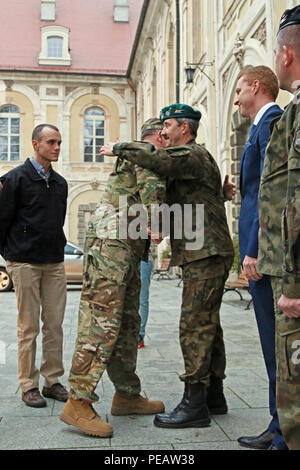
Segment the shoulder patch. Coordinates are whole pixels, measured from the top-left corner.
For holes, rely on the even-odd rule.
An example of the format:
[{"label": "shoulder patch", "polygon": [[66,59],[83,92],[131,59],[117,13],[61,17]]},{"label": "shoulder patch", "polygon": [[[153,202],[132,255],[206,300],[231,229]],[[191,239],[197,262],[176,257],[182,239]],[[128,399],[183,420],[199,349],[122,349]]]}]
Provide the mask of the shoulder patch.
[{"label": "shoulder patch", "polygon": [[296,131],[294,142],[294,148],[296,152],[300,153],[300,129]]}]

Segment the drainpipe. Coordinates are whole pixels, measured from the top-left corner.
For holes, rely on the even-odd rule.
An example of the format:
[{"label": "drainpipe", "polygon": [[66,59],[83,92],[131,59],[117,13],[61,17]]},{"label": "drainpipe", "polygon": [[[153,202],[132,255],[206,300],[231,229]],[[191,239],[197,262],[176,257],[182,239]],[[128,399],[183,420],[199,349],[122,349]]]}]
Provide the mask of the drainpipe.
[{"label": "drainpipe", "polygon": [[180,101],[180,11],[179,0],[176,0],[176,102],[179,103]]},{"label": "drainpipe", "polygon": [[129,78],[128,79],[128,84],[132,91],[134,95],[134,134],[133,138],[136,139],[137,137],[137,103],[136,90],[133,85]]},{"label": "drainpipe", "polygon": [[127,71],[126,76],[128,80],[128,84],[133,92],[134,93],[135,107],[135,121],[134,125],[135,129],[135,139],[137,136],[137,101],[136,90],[131,81],[131,74],[134,62],[137,49],[138,49],[139,41],[142,32],[145,19],[150,2],[150,0],[144,0],[138,25],[132,49],[129,63]]}]

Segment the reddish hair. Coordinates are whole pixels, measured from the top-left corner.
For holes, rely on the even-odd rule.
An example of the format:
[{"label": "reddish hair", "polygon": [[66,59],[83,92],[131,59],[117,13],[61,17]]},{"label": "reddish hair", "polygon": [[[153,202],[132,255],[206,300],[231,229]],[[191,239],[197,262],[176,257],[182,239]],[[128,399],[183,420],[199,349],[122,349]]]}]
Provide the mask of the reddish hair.
[{"label": "reddish hair", "polygon": [[271,96],[275,101],[278,95],[279,91],[279,86],[278,79],[274,72],[270,68],[266,66],[255,66],[257,67],[252,67],[242,70],[238,76],[238,80],[243,77],[247,80],[248,84],[250,85],[256,80],[260,81],[261,88],[264,93]]}]

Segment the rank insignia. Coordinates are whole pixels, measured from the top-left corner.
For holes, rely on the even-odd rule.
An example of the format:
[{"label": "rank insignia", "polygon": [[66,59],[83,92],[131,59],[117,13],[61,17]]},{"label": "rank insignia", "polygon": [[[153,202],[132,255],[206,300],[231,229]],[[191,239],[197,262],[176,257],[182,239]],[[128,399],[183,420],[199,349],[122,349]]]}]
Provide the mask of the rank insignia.
[{"label": "rank insignia", "polygon": [[297,130],[296,136],[294,142],[294,149],[298,152],[300,152],[300,129],[298,132]]}]

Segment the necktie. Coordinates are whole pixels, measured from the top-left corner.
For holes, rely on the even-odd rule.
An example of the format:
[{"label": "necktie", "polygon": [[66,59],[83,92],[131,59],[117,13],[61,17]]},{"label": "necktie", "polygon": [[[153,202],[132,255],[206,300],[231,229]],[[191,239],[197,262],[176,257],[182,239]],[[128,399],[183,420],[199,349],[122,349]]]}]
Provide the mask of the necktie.
[{"label": "necktie", "polygon": [[249,136],[248,140],[252,140],[251,139],[255,131],[256,127],[256,125],[252,124],[250,128]]}]

